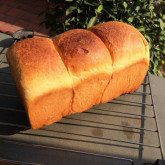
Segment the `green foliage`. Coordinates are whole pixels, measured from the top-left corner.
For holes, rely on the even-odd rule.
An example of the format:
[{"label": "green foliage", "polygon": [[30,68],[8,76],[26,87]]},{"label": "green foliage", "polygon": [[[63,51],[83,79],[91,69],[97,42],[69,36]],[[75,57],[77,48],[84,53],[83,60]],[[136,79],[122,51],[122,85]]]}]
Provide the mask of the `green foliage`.
[{"label": "green foliage", "polygon": [[88,28],[96,24],[109,21],[119,21],[127,23],[137,28],[145,37],[148,40],[151,52],[150,68],[149,70],[151,74],[161,75],[162,66],[165,62],[163,56],[165,53],[165,3],[157,0],[146,0],[148,1],[140,0],[96,0],[47,0],[47,6],[45,10],[40,14],[45,14],[45,20],[40,24],[45,24],[47,29],[49,28],[50,35],[55,35],[71,29],[82,28]]}]

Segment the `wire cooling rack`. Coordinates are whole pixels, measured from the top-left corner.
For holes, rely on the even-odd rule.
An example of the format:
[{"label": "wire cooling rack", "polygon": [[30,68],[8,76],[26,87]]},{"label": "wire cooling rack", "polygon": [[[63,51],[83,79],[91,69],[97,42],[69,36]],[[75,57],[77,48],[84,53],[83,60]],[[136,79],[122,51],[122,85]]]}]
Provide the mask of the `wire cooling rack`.
[{"label": "wire cooling rack", "polygon": [[164,157],[159,130],[157,122],[157,118],[153,102],[152,93],[149,76],[148,73],[138,91],[130,94],[123,95],[105,104],[100,104],[93,107],[89,110],[79,114],[74,114],[66,117],[54,124],[42,128],[38,130],[31,130],[24,110],[16,91],[15,85],[12,79],[7,61],[5,56],[6,48],[2,47],[0,53],[0,164],[6,163],[17,164],[88,164],[100,164],[104,165],[131,164],[142,164],[145,162],[153,162],[157,159],[163,159]]}]

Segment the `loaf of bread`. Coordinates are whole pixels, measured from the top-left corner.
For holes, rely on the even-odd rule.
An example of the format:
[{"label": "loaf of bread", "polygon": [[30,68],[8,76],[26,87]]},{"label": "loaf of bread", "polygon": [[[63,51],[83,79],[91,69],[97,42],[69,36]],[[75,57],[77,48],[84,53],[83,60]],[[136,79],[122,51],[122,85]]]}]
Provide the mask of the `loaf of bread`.
[{"label": "loaf of bread", "polygon": [[107,102],[121,95],[121,94],[133,92],[138,89],[144,78],[148,69],[149,63],[149,50],[147,42],[140,32],[133,27],[124,23],[112,21],[110,22],[99,24],[86,30],[78,29],[71,30],[57,36],[52,39],[37,37],[22,40],[12,45],[8,50],[6,54],[10,69],[20,96],[22,100],[26,110],[32,129],[37,129],[43,126],[59,121],[62,117],[70,114],[84,111],[96,104]]}]

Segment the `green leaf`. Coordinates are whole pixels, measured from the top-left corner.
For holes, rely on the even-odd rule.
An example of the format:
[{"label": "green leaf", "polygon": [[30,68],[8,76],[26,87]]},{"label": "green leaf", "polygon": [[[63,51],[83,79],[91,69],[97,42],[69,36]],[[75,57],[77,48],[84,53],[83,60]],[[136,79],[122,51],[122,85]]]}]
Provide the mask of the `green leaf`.
[{"label": "green leaf", "polygon": [[123,5],[125,9],[128,7],[127,3],[125,2],[123,2]]},{"label": "green leaf", "polygon": [[162,51],[163,54],[165,54],[165,47]]},{"label": "green leaf", "polygon": [[115,19],[113,20],[117,20],[117,18],[111,14],[109,14],[109,17]]},{"label": "green leaf", "polygon": [[96,5],[93,3],[91,3],[86,0],[84,2],[85,5],[94,6]]},{"label": "green leaf", "polygon": [[136,13],[137,12],[140,10],[140,6],[137,6],[135,9]]},{"label": "green leaf", "polygon": [[148,8],[151,10],[155,9],[154,8],[154,6],[152,5]]},{"label": "green leaf", "polygon": [[158,0],[162,3],[165,3],[165,0]]},{"label": "green leaf", "polygon": [[130,22],[132,22],[134,18],[133,17],[129,17],[127,20]]},{"label": "green leaf", "polygon": [[100,13],[103,9],[103,5],[99,5],[99,6],[96,11],[98,12],[96,13]]},{"label": "green leaf", "polygon": [[159,51],[160,49],[160,47],[154,47],[156,48],[154,49]]},{"label": "green leaf", "polygon": [[164,30],[164,24],[162,19],[160,17],[159,20],[161,30]]},{"label": "green leaf", "polygon": [[74,9],[75,11],[76,7],[74,6],[70,6],[70,7],[66,9],[66,16],[67,16],[73,12]]},{"label": "green leaf", "polygon": [[145,30],[144,26],[141,26],[137,28],[140,32],[144,32]]},{"label": "green leaf", "polygon": [[91,27],[95,24],[97,20],[97,16],[93,16],[95,17],[92,17],[87,25],[87,28]]},{"label": "green leaf", "polygon": [[116,19],[115,15],[112,15],[109,11],[104,8],[103,10],[107,13],[105,14],[108,14],[109,18],[113,18],[115,21]]},{"label": "green leaf", "polygon": [[163,14],[162,19],[165,20],[165,14]]},{"label": "green leaf", "polygon": [[150,42],[152,41],[151,37],[149,35],[145,34],[144,33],[144,37]]}]

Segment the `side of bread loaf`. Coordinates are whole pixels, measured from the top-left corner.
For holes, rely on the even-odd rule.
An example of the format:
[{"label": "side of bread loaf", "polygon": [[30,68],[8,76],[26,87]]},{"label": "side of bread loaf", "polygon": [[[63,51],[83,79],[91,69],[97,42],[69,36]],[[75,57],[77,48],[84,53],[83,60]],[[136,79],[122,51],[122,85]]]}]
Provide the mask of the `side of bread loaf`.
[{"label": "side of bread loaf", "polygon": [[100,24],[86,30],[78,29],[68,31],[51,39],[36,37],[20,41],[12,45],[7,52],[7,59],[19,93],[25,106],[32,129],[37,129],[45,125],[50,124],[59,120],[64,116],[74,113],[81,112],[88,109],[96,104],[107,102],[122,94],[132,92],[138,89],[144,78],[149,65],[149,51],[147,42],[138,30],[126,24],[119,22],[109,22]]},{"label": "side of bread loaf", "polygon": [[131,26],[127,24],[120,22],[113,21],[105,23],[99,24],[90,28],[89,30],[91,31],[99,37],[104,43],[108,49],[110,53],[112,60],[113,73],[110,81],[103,95],[101,102],[104,103],[109,101],[121,95],[121,94],[133,92],[138,89],[144,78],[147,72],[149,64],[149,50],[147,42],[145,39],[138,30]]},{"label": "side of bread loaf", "polygon": [[35,129],[42,127],[43,125],[47,125],[59,120],[64,116],[70,114],[71,110],[71,105],[73,93],[71,80],[66,68],[53,44],[52,40],[44,38],[35,37],[30,39],[26,39],[16,43],[9,48],[7,52],[7,59],[9,63],[12,74],[16,83],[16,85],[21,97],[26,108],[30,123],[32,128]]}]

